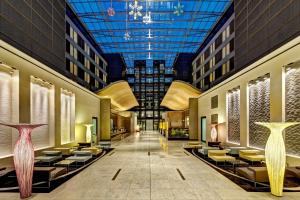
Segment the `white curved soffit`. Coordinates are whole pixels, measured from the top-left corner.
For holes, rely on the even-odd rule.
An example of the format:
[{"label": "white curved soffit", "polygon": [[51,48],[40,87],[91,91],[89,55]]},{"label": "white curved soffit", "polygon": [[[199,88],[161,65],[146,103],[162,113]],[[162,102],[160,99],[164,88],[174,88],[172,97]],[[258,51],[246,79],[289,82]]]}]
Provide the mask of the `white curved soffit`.
[{"label": "white curved soffit", "polygon": [[196,98],[200,96],[201,92],[196,88],[190,84],[182,81],[173,81],[167,92],[164,97],[160,105],[168,108],[172,110],[185,110],[189,108],[189,98]]},{"label": "white curved soffit", "polygon": [[110,98],[111,100],[111,109],[115,110],[116,111],[126,111],[134,107],[139,105],[129,85],[126,81],[119,81],[112,83],[107,86],[98,92],[97,95],[101,98]]}]

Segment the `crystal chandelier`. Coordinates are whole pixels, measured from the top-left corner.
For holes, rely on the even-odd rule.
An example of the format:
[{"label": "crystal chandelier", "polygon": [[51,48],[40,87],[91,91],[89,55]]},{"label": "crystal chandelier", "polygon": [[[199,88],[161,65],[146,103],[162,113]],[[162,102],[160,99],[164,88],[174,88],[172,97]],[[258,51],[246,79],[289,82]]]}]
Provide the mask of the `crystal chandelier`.
[{"label": "crystal chandelier", "polygon": [[129,6],[131,10],[129,13],[129,15],[133,15],[134,19],[135,21],[139,15],[139,17],[142,16],[141,11],[143,8],[142,6],[138,5],[138,0],[134,0],[134,4],[129,4]]},{"label": "crystal chandelier", "polygon": [[131,36],[130,35],[128,31],[128,11],[127,13],[128,9],[128,1],[126,0],[126,30],[124,35],[124,39],[127,40],[129,40]]},{"label": "crystal chandelier", "polygon": [[112,0],[111,1],[111,5],[107,10],[108,15],[110,16],[114,16],[115,15],[115,11],[113,7],[112,6]]},{"label": "crystal chandelier", "polygon": [[178,16],[182,15],[183,13],[183,11],[184,5],[181,5],[179,0],[178,1],[178,2],[177,6],[174,6],[174,12],[173,13]]},{"label": "crystal chandelier", "polygon": [[143,23],[148,24],[152,23],[151,12],[149,11],[148,13],[148,1],[146,0],[146,13],[144,17],[143,18]]}]

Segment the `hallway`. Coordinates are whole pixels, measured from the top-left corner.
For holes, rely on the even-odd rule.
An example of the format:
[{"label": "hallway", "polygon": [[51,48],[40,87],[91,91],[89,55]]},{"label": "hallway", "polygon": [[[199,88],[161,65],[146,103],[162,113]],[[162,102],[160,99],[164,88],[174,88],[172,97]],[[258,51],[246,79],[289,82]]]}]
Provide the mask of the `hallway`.
[{"label": "hallway", "polygon": [[[207,200],[230,199],[277,199],[268,193],[253,193],[246,192],[238,186],[233,183],[193,156],[184,151],[182,148],[185,142],[169,142],[169,147],[168,152],[164,151],[160,146],[159,141],[159,134],[152,132],[147,132],[129,137],[119,142],[114,143],[115,150],[110,153],[50,193],[38,194],[34,194],[32,199],[79,200],[79,199],[100,200],[170,200],[190,200],[203,199]],[[19,193],[0,193],[0,200],[10,200],[19,198]],[[297,193],[285,193],[283,199],[297,199]]]}]

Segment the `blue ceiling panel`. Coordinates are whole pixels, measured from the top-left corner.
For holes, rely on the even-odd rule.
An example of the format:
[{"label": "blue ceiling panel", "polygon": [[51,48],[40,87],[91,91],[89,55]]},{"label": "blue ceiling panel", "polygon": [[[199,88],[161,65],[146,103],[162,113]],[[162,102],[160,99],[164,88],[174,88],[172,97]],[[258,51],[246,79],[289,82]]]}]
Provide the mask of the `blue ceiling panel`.
[{"label": "blue ceiling panel", "polygon": [[[83,22],[88,30],[100,46],[104,53],[121,53],[126,63],[127,67],[133,67],[134,60],[151,60],[153,59],[166,60],[166,66],[171,68],[178,53],[195,53],[211,29],[224,12],[232,0],[137,0],[138,5],[142,6],[141,12],[142,16],[136,19],[131,15],[128,14],[130,10],[129,4],[134,4],[134,0],[112,0],[112,6],[115,11],[115,16],[108,16],[107,10],[111,5],[111,0],[67,0],[77,15]],[[151,15],[152,23],[147,24],[143,23],[143,17],[146,13],[146,6]],[[179,3],[182,7],[183,13],[177,16],[174,12]],[[129,40],[125,40],[123,36],[127,30],[131,36]],[[126,17],[128,20],[128,24],[126,29]]]}]

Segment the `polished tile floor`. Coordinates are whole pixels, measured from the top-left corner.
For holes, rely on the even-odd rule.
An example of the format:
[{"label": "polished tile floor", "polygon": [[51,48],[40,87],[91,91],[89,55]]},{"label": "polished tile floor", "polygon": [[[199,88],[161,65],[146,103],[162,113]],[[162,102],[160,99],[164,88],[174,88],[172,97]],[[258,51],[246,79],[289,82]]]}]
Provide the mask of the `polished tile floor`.
[{"label": "polished tile floor", "polygon": [[[284,197],[280,198],[274,197],[268,193],[251,193],[245,191],[193,156],[184,151],[182,148],[185,142],[168,142],[168,149],[160,147],[159,134],[152,132],[143,132],[129,137],[119,142],[114,143],[115,150],[86,169],[50,193],[42,194],[34,194],[32,199],[78,200],[183,200],[228,200],[242,200],[251,199],[255,200],[270,199],[300,199],[300,193],[284,193]],[[0,200],[9,200],[18,199],[18,193],[0,193]],[[181,172],[182,178],[177,170]]]}]

